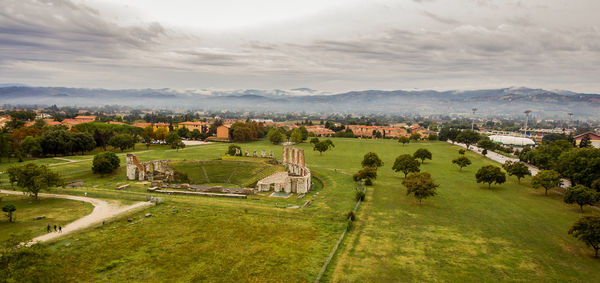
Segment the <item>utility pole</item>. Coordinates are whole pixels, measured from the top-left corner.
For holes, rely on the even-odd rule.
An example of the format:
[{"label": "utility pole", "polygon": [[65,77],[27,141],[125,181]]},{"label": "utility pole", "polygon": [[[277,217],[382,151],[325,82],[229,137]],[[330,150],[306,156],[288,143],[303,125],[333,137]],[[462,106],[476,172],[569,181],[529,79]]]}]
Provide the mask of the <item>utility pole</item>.
[{"label": "utility pole", "polygon": [[479,109],[475,108],[472,108],[473,117],[472,118],[472,127],[471,129],[473,132],[474,128],[474,120],[475,112]]},{"label": "utility pole", "polygon": [[524,135],[526,138],[527,127],[528,123],[528,119],[529,115],[532,111],[531,110],[527,110],[523,112],[526,114],[526,118],[524,130]]}]

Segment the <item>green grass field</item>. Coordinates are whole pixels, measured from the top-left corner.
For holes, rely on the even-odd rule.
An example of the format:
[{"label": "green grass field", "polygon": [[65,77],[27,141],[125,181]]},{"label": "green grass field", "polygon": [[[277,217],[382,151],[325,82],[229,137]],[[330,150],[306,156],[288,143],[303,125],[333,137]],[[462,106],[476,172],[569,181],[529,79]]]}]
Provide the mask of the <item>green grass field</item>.
[{"label": "green grass field", "polygon": [[264,162],[265,159],[252,160],[254,158],[241,158],[237,159],[216,160],[194,161],[175,161],[170,163],[170,166],[177,171],[186,174],[192,184],[218,183],[232,185],[239,187],[254,187],[259,180],[276,172],[285,170],[284,166],[272,165]]},{"label": "green grass field", "polygon": [[[13,223],[9,223],[7,217],[3,214],[0,220],[0,242],[6,240],[12,235],[27,237],[32,238],[46,233],[46,227],[48,224],[53,225],[64,225],[90,213],[94,207],[91,204],[83,202],[63,199],[51,198],[39,198],[38,201],[22,195],[9,195],[0,193],[1,200],[0,207],[9,204],[14,204],[17,209],[12,216],[17,219]],[[33,219],[39,216],[45,216],[45,219],[37,220]]]},{"label": "green grass field", "polygon": [[[376,152],[385,162],[358,213],[358,217],[324,276],[323,281],[341,282],[436,281],[593,281],[600,273],[600,261],[592,258],[592,250],[566,233],[568,228],[580,215],[577,207],[564,204],[560,195],[547,196],[530,188],[528,178],[519,185],[513,177],[505,184],[487,189],[487,185],[475,183],[475,170],[493,161],[468,152],[473,164],[460,172],[450,161],[458,155],[458,147],[443,142],[425,142],[403,146],[392,140],[333,139],[336,147],[320,156],[308,143],[296,146],[305,150],[307,164],[320,184],[303,198],[273,198],[263,193],[245,199],[233,199],[156,195],[164,200],[163,204],[66,237],[50,244],[57,266],[69,281],[142,281],[146,282],[195,281],[312,282],[335,242],[346,226],[345,214],[354,206],[354,183],[350,176],[359,169],[363,155],[370,151]],[[109,176],[92,175],[90,155],[77,157],[84,161],[53,166],[69,180],[84,180],[83,188],[57,188],[54,192],[80,195],[87,191],[88,196],[131,202],[146,199],[150,194],[146,192],[147,183],[125,180],[124,167]],[[419,204],[407,195],[401,183],[402,175],[391,170],[395,157],[404,153],[412,153],[421,146],[433,152],[433,160],[427,160],[421,169],[430,173],[440,186],[438,195]],[[164,147],[139,150],[136,154],[141,161],[164,159],[179,161],[217,160],[223,156],[229,144],[215,143],[187,148],[178,152]],[[240,144],[243,150],[272,150],[279,159],[282,147],[260,141]],[[115,186],[126,183],[132,186],[126,191],[116,191]],[[309,199],[313,203],[306,208],[294,209],[288,207],[303,205]],[[210,172],[215,176],[226,177],[222,172]],[[257,168],[247,168],[246,177]],[[0,176],[6,184],[6,173]],[[144,218],[149,211],[154,217]],[[123,167],[125,155],[120,155]]]},{"label": "green grass field", "polygon": [[[564,204],[558,194],[547,197],[541,192],[529,188],[529,178],[518,185],[516,178],[510,178],[506,184],[493,186],[489,191],[486,184],[476,184],[474,176],[477,169],[493,162],[478,155],[467,153],[473,164],[460,172],[450,162],[457,154],[458,148],[445,143],[433,143],[413,144],[403,147],[390,141],[370,141],[370,149],[382,156],[386,166],[379,169],[379,174],[374,186],[368,189],[367,199],[359,214],[359,219],[337,257],[336,265],[329,273],[329,279],[335,282],[384,282],[389,281],[412,282],[442,281],[446,282],[535,281],[573,282],[592,281],[600,275],[600,261],[592,258],[592,250],[566,233],[569,227],[580,216],[576,207]],[[401,184],[402,176],[391,169],[395,156],[404,153],[412,153],[419,147],[428,148],[433,154],[433,160],[425,162],[421,170],[429,172],[440,186],[438,195],[425,201],[420,206],[415,199],[404,194],[406,190]],[[337,143],[336,149],[351,153],[358,152],[354,158],[358,160],[363,145],[353,141],[346,143]],[[592,209],[588,207],[586,212],[591,213]]]}]

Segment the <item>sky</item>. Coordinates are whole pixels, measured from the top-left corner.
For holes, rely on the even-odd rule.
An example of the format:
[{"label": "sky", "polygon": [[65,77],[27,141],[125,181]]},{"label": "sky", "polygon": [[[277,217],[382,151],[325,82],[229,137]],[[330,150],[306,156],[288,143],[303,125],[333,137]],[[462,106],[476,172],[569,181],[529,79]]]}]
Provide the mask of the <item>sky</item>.
[{"label": "sky", "polygon": [[331,93],[372,89],[388,90],[405,89],[463,90],[519,86],[600,93],[600,7],[598,0],[334,0],[210,0],[0,0],[0,83],[21,83],[34,86],[56,86],[115,89],[136,88],[209,89],[280,89],[309,88]]}]

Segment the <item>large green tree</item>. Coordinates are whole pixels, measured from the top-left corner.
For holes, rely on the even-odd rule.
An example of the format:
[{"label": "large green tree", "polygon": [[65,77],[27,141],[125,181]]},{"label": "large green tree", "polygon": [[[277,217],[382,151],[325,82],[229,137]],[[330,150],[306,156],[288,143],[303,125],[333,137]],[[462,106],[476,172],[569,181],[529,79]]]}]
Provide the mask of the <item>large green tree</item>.
[{"label": "large green tree", "polygon": [[490,189],[492,183],[499,184],[503,184],[506,180],[506,174],[502,171],[500,167],[492,165],[482,166],[477,172],[476,175],[476,179],[477,183],[487,183]]},{"label": "large green tree", "polygon": [[460,156],[453,160],[452,159],[452,163],[457,165],[458,167],[459,165],[459,171],[461,171],[463,167],[465,167],[471,164],[471,160],[468,158],[464,156]]},{"label": "large green tree", "polygon": [[503,165],[503,167],[508,174],[509,176],[513,176],[517,177],[518,181],[520,184],[520,180],[526,176],[531,176],[531,172],[527,166],[527,165],[522,162],[520,162],[506,161]]},{"label": "large green tree", "polygon": [[583,216],[575,222],[568,232],[570,234],[594,249],[595,251],[594,257],[598,259],[598,251],[600,248],[600,216]]},{"label": "large green tree", "polygon": [[412,195],[419,200],[419,204],[422,204],[422,199],[437,195],[436,189],[440,186],[436,184],[429,173],[425,172],[419,173],[420,172],[415,172],[410,174],[401,182],[407,189],[407,195]]},{"label": "large green tree", "polygon": [[132,148],[133,147],[135,143],[134,139],[131,135],[127,134],[119,134],[112,136],[108,141],[108,145],[109,145],[115,148],[119,148],[122,152],[126,149]]},{"label": "large green tree", "polygon": [[16,185],[25,189],[27,193],[34,196],[36,200],[38,197],[38,193],[42,190],[46,190],[51,187],[57,186],[62,184],[62,180],[61,176],[44,165],[37,165],[33,163],[28,163],[22,166],[12,166],[7,170],[11,183],[16,183]]},{"label": "large green tree", "polygon": [[398,142],[401,143],[402,143],[403,146],[408,143],[410,143],[410,138],[409,138],[405,136],[402,136],[398,138]]},{"label": "large green tree", "polygon": [[374,179],[375,180],[377,176],[377,169],[374,167],[365,167],[363,168],[353,175],[353,180],[357,182],[362,181],[367,185],[372,185]]},{"label": "large green tree", "polygon": [[384,163],[375,152],[368,152],[368,153],[364,155],[363,159],[361,162],[362,167],[371,167],[376,168],[380,167],[384,165]]},{"label": "large green tree", "polygon": [[415,172],[419,172],[420,162],[410,154],[404,154],[397,157],[392,168],[395,172],[403,172],[404,174],[405,179],[409,173]]},{"label": "large green tree", "polygon": [[544,170],[537,173],[532,179],[532,186],[536,189],[541,188],[545,188],[545,195],[547,195],[549,190],[560,186],[562,182],[561,181],[561,177],[559,173],[553,170]]},{"label": "large green tree", "polygon": [[427,159],[431,160],[432,158],[432,153],[428,150],[424,148],[420,148],[416,150],[416,152],[412,155],[416,158],[421,160],[421,163],[424,163],[424,160]]},{"label": "large green tree", "polygon": [[98,174],[107,174],[112,172],[120,166],[120,161],[117,155],[114,152],[109,151],[105,152],[102,152],[95,155],[93,159],[93,164],[92,169],[93,173]]},{"label": "large green tree", "polygon": [[583,214],[583,205],[593,205],[597,201],[598,197],[598,193],[582,185],[577,185],[570,188],[565,192],[564,197],[564,203],[571,204],[575,203],[580,206],[580,210]]},{"label": "large green tree", "polygon": [[462,143],[466,145],[467,149],[471,146],[469,145],[475,144],[478,142],[481,137],[477,132],[470,130],[464,130],[459,133],[456,138],[456,142]]}]

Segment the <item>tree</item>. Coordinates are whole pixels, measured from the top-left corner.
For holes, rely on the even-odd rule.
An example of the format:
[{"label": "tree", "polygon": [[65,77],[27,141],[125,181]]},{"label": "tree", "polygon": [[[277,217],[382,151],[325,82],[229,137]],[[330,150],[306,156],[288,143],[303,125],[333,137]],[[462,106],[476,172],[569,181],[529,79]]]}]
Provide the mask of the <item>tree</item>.
[{"label": "tree", "polygon": [[421,134],[417,133],[412,133],[410,136],[410,140],[415,141],[415,142],[420,140],[421,138]]},{"label": "tree", "polygon": [[502,172],[500,167],[492,165],[488,165],[482,167],[477,171],[476,176],[477,183],[488,183],[488,188],[491,188],[491,183],[501,184],[506,181],[506,173]]},{"label": "tree", "polygon": [[38,193],[43,190],[62,184],[62,179],[58,173],[51,171],[46,165],[37,165],[33,163],[29,163],[22,166],[13,166],[7,170],[11,181],[11,183],[16,183],[18,186],[23,188],[36,199],[38,198]]},{"label": "tree", "polygon": [[458,153],[461,155],[465,155],[466,151],[465,149],[459,149]]},{"label": "tree", "polygon": [[236,156],[236,153],[238,149],[239,151],[241,156],[241,147],[234,144],[230,144],[228,148],[227,154],[231,156]]},{"label": "tree", "polygon": [[434,133],[432,133],[428,135],[427,139],[430,141],[437,141],[438,139],[438,135]]},{"label": "tree", "polygon": [[190,136],[190,132],[188,128],[184,126],[181,127],[177,129],[177,134],[182,138],[188,138]]},{"label": "tree", "polygon": [[22,151],[22,152],[29,156],[40,156],[42,153],[42,149],[41,147],[39,138],[37,138],[30,136],[28,136],[21,142],[20,147]]},{"label": "tree", "polygon": [[596,191],[596,192],[600,192],[600,179],[598,179],[593,182],[592,183],[590,188]]},{"label": "tree", "polygon": [[194,129],[194,130],[190,132],[189,137],[194,140],[198,140],[202,138],[203,135],[202,134],[198,129]]},{"label": "tree", "polygon": [[16,208],[14,204],[8,204],[2,207],[2,211],[6,213],[6,215],[9,219],[9,223],[12,222],[13,218],[13,214],[15,210],[16,212]]},{"label": "tree", "polygon": [[555,188],[560,186],[562,182],[559,173],[553,170],[544,170],[537,173],[532,179],[532,186],[536,189],[541,188],[545,188],[545,195],[547,195],[549,189]]},{"label": "tree", "polygon": [[570,188],[565,192],[564,197],[564,203],[571,204],[576,203],[580,206],[580,210],[583,214],[583,205],[591,205],[596,202],[598,198],[598,193],[582,185],[577,185]]},{"label": "tree", "polygon": [[457,135],[456,140],[457,142],[462,143],[466,145],[467,149],[469,149],[470,145],[475,144],[479,141],[480,137],[481,137],[477,132],[469,130],[464,130]]},{"label": "tree", "polygon": [[422,148],[419,149],[412,155],[416,158],[422,160],[421,163],[424,163],[424,160],[427,159],[431,160],[432,158],[432,154],[429,150]]},{"label": "tree", "polygon": [[403,144],[404,147],[405,145],[406,144],[410,142],[410,139],[409,138],[405,136],[402,136],[398,138],[398,142]]},{"label": "tree", "polygon": [[95,155],[93,159],[93,165],[92,170],[94,174],[108,174],[112,172],[120,166],[120,161],[117,155],[114,152],[108,151],[106,152],[102,152]]},{"label": "tree", "polygon": [[302,132],[299,128],[295,128],[297,129],[292,130],[291,137],[291,141],[295,143],[301,143],[303,140],[303,136]]},{"label": "tree", "polygon": [[415,172],[419,172],[420,162],[410,154],[404,154],[397,157],[392,168],[395,172],[403,172],[404,174],[405,179],[409,173]]},{"label": "tree", "polygon": [[487,138],[478,140],[477,145],[480,149],[481,148],[488,150],[493,150],[495,149],[497,145],[494,142]]},{"label": "tree", "polygon": [[592,147],[591,140],[589,135],[585,135],[581,140],[579,144],[579,148],[588,148]]},{"label": "tree", "polygon": [[519,185],[520,183],[520,179],[525,177],[526,176],[531,176],[531,172],[525,163],[521,162],[506,161],[503,165],[503,167],[508,174],[509,176],[513,176],[517,177],[518,181]]},{"label": "tree", "polygon": [[153,139],[155,139],[155,133],[153,125],[146,125],[148,126],[144,127],[144,131],[143,136],[147,143],[151,141]]},{"label": "tree", "polygon": [[567,151],[563,151],[560,155],[555,154],[548,157],[553,159],[557,156],[559,157],[554,162],[550,162],[552,166],[551,167],[561,174],[561,176],[568,178],[573,185],[581,184],[590,188],[593,181],[600,179],[600,149],[592,148],[584,148],[576,149],[574,148]]},{"label": "tree", "polygon": [[10,136],[8,133],[4,133],[0,132],[0,161],[1,163],[2,157],[7,157],[5,158],[9,159],[13,146],[11,141]]},{"label": "tree", "polygon": [[487,149],[483,149],[483,151],[481,152],[483,156],[486,156],[488,154],[488,150]]},{"label": "tree", "polygon": [[318,139],[320,138],[314,137],[312,139],[311,137],[310,143],[314,145],[314,144],[319,143],[320,140]]},{"label": "tree", "polygon": [[71,136],[69,132],[63,129],[58,129],[54,130],[50,130],[43,133],[40,139],[40,144],[42,148],[44,154],[51,154],[55,155],[60,154],[66,154],[71,152],[72,144]]},{"label": "tree", "polygon": [[362,181],[364,181],[365,185],[372,185],[373,180],[376,179],[377,175],[377,169],[374,167],[365,167],[363,168],[353,175],[353,180],[357,182]]},{"label": "tree", "polygon": [[77,132],[71,134],[72,150],[74,152],[79,152],[83,155],[85,152],[90,151],[94,149],[96,145],[96,143],[92,135],[86,132]]},{"label": "tree", "polygon": [[598,259],[598,251],[600,248],[600,216],[583,216],[574,223],[572,227],[567,232],[572,235],[576,238],[583,242],[594,249],[595,253],[594,257]]},{"label": "tree", "polygon": [[384,165],[384,163],[375,152],[370,152],[366,154],[365,154],[363,159],[361,163],[362,167],[371,167],[376,168],[380,167]]},{"label": "tree", "polygon": [[132,148],[134,144],[134,140],[133,137],[128,134],[119,134],[112,136],[108,141],[108,145],[109,145],[115,148],[119,148],[122,152],[126,149]]},{"label": "tree", "polygon": [[407,189],[407,195],[412,195],[419,200],[419,204],[422,204],[422,199],[437,195],[436,189],[440,185],[435,183],[430,174],[426,172],[420,173],[416,172],[415,173],[411,173],[401,182]]},{"label": "tree", "polygon": [[271,128],[267,134],[267,137],[272,144],[279,144],[286,140],[287,137],[286,137],[284,133],[282,133],[282,129],[278,128]]},{"label": "tree", "polygon": [[160,141],[164,141],[169,132],[168,133],[168,128],[164,127],[160,127],[154,131],[154,133],[153,138]]},{"label": "tree", "polygon": [[183,149],[187,146],[186,145],[183,141],[179,141],[181,142],[175,144],[174,146],[177,152],[179,149]]},{"label": "tree", "polygon": [[327,139],[328,140],[321,141],[315,144],[314,145],[313,150],[315,151],[319,151],[321,156],[322,154],[322,153],[330,149],[334,146],[331,140]]},{"label": "tree", "polygon": [[453,160],[452,159],[452,163],[458,165],[459,167],[459,171],[462,171],[462,168],[467,166],[471,164],[472,163],[470,159],[464,156],[460,156]]},{"label": "tree", "polygon": [[181,137],[175,132],[170,132],[167,136],[166,135],[165,142],[171,146],[171,148],[179,150],[178,149],[178,144],[182,142]]}]

